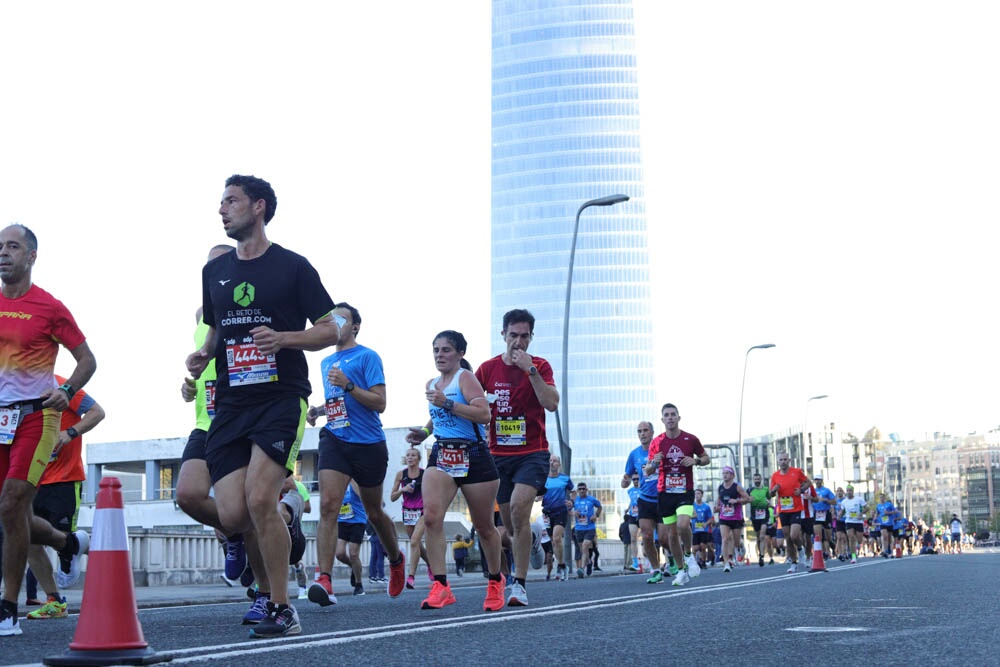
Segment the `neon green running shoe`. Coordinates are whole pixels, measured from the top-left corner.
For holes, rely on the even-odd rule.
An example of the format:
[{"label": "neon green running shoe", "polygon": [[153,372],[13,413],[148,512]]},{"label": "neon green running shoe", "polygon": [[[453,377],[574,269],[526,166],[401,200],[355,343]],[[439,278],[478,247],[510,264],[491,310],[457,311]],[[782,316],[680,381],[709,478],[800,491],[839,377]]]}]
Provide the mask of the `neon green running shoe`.
[{"label": "neon green running shoe", "polygon": [[663,581],[663,577],[662,573],[658,570],[654,570],[653,575],[647,579],[647,584],[658,584]]},{"label": "neon green running shoe", "polygon": [[67,603],[49,595],[48,601],[41,607],[27,614],[24,618],[35,620],[40,619],[61,618],[67,616]]}]

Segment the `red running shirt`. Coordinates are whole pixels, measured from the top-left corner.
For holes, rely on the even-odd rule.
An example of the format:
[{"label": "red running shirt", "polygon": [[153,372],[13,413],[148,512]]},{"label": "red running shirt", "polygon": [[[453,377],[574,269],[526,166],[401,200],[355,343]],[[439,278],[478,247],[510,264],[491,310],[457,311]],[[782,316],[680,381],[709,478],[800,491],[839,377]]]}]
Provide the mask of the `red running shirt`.
[{"label": "red running shirt", "polygon": [[[517,366],[504,363],[501,354],[481,364],[475,374],[487,394],[491,411],[491,421],[488,436],[490,452],[495,456],[510,456],[549,451],[545,428],[545,412],[536,395],[529,376]],[[545,359],[535,356],[532,361],[545,384],[555,387],[551,366]]]},{"label": "red running shirt", "polygon": [[655,437],[650,445],[647,460],[652,460],[656,454],[662,451],[664,455],[658,473],[658,483],[657,488],[659,493],[683,493],[694,490],[693,473],[694,466],[687,467],[681,464],[682,459],[688,456],[692,457],[705,455],[705,449],[697,436],[681,430],[676,438],[668,438],[665,432]]},{"label": "red running shirt", "polygon": [[778,511],[784,513],[804,511],[801,497],[798,492],[802,487],[802,482],[809,482],[808,478],[800,468],[789,467],[788,472],[783,474],[780,470],[773,473],[770,479],[769,489],[778,484],[777,503]]}]

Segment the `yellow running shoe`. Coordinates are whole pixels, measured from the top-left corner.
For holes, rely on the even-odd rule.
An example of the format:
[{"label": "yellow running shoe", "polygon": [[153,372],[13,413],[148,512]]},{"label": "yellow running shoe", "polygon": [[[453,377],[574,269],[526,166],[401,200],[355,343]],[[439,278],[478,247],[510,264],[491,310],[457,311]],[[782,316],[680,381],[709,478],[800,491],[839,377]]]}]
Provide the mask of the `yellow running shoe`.
[{"label": "yellow running shoe", "polygon": [[47,602],[38,609],[28,613],[24,618],[33,620],[42,619],[61,618],[67,616],[67,603],[50,595]]}]

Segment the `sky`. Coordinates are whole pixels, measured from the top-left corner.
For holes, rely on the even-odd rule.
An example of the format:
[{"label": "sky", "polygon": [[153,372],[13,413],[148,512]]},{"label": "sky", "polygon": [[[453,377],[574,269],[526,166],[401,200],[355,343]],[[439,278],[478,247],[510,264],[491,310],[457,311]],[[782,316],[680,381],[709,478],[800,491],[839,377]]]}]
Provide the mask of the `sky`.
[{"label": "sky", "polygon": [[[91,443],[185,436],[193,426],[193,408],[179,399],[185,358],[192,348],[201,269],[211,245],[227,241],[217,211],[226,176],[247,172],[270,180],[278,194],[277,214],[267,228],[269,239],[304,255],[317,267],[333,299],[350,301],[363,315],[359,341],[381,353],[387,377],[386,427],[424,423],[423,381],[432,376],[431,337],[444,328],[465,332],[473,365],[487,358],[498,333],[490,327],[490,4],[485,1],[344,3],[57,2],[0,4],[0,49],[5,93],[0,115],[0,225],[20,221],[40,237],[34,280],[71,308],[98,359],[98,370],[87,389],[109,415],[89,439]],[[992,335],[998,321],[992,301],[1000,163],[999,7],[990,2],[674,3],[638,0],[635,4],[647,221],[652,254],[657,396],[650,419],[667,400],[681,406],[682,426],[708,442],[735,442],[740,429],[740,388],[747,360],[742,432],[747,437],[832,422],[860,436],[871,426],[909,438],[990,430],[1000,425],[1000,362]],[[320,402],[319,353],[310,353],[315,405]],[[73,359],[63,351],[56,371],[69,373]],[[765,342],[777,347],[745,354],[748,348]]]}]

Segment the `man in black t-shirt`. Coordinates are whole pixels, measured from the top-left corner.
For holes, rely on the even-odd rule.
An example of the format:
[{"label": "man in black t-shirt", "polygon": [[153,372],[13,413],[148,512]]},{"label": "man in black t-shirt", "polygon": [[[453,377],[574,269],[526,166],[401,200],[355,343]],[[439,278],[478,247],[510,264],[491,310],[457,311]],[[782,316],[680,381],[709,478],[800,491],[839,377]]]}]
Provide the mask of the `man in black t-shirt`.
[{"label": "man in black t-shirt", "polygon": [[276,210],[276,197],[269,183],[256,177],[234,175],[227,180],[219,211],[227,235],[237,242],[237,250],[210,261],[202,270],[203,318],[209,329],[204,346],[187,358],[187,370],[197,378],[213,356],[217,373],[216,413],[207,435],[205,454],[214,487],[220,521],[228,534],[239,532],[258,545],[263,563],[254,569],[259,589],[257,602],[267,613],[251,632],[251,637],[273,637],[302,632],[296,611],[288,602],[287,569],[291,545],[287,528],[276,510],[283,479],[294,469],[307,410],[310,387],[304,350],[316,351],[337,343],[340,325],[332,312],[335,306],[312,265],[303,257],[267,240],[265,228]]}]

